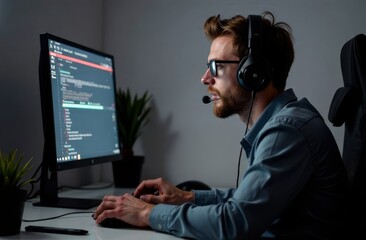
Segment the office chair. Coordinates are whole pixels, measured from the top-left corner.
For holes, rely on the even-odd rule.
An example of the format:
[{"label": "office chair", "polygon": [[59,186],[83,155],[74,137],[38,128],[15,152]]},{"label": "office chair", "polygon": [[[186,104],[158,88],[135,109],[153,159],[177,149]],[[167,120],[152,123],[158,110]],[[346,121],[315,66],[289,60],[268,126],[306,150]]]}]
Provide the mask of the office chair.
[{"label": "office chair", "polygon": [[[334,126],[338,127],[345,124],[343,151],[342,156],[349,180],[350,188],[349,199],[349,208],[347,212],[347,216],[351,229],[346,235],[358,236],[357,234],[365,235],[364,229],[366,229],[366,36],[362,34],[358,34],[343,45],[341,52],[341,66],[344,85],[336,91],[330,106],[328,118]],[[348,238],[352,240],[357,238]]]}]

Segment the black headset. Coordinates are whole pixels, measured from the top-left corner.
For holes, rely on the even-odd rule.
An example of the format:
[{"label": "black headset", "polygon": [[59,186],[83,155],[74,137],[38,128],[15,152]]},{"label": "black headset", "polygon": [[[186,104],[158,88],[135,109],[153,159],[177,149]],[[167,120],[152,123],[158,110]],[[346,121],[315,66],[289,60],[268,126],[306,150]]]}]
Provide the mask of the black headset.
[{"label": "black headset", "polygon": [[238,67],[237,75],[237,79],[240,85],[245,89],[252,92],[257,92],[263,90],[268,84],[270,80],[271,70],[271,66],[269,62],[262,54],[262,35],[261,37],[262,29],[262,17],[258,15],[249,15],[247,19],[248,25],[248,55],[241,60]]}]

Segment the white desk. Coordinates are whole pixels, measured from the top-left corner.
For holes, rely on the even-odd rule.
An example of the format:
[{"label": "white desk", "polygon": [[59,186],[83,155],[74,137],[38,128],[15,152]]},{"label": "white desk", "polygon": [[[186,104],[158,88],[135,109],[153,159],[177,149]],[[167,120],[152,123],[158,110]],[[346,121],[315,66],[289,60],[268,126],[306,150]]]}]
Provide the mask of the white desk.
[{"label": "white desk", "polygon": [[[26,202],[24,211],[23,218],[29,220],[47,218],[60,215],[65,213],[78,211],[89,212],[87,213],[70,215],[51,220],[32,222],[22,222],[21,230],[20,234],[6,237],[0,237],[0,239],[35,239],[39,240],[50,239],[98,239],[102,240],[109,239],[135,239],[142,240],[146,239],[153,240],[160,240],[181,239],[171,235],[150,230],[140,229],[118,229],[106,228],[98,226],[92,218],[90,212],[96,209],[83,210],[59,208],[39,207],[32,206],[32,203],[38,201],[38,198],[30,201]],[[96,190],[71,190],[60,193],[59,196],[66,197],[91,198],[102,199],[105,194],[118,194],[126,192],[133,192],[129,189],[107,188],[108,189]],[[23,229],[29,225],[46,226],[68,228],[77,228],[86,230],[90,233],[86,235],[71,235],[31,232],[27,232]]]}]

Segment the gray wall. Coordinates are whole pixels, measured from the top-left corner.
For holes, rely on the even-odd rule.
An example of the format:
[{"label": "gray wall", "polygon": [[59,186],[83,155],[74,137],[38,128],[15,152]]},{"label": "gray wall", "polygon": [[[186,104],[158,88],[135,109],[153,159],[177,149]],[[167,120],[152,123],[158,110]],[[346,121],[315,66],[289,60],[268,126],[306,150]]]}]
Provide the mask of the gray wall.
[{"label": "gray wall", "polygon": [[[141,92],[147,89],[154,95],[154,108],[153,117],[138,147],[140,152],[147,157],[143,175],[146,178],[163,176],[176,183],[188,179],[200,179],[212,185],[225,187],[235,185],[238,158],[240,147],[239,143],[244,133],[245,127],[236,116],[224,120],[215,118],[212,114],[212,106],[201,104],[201,97],[206,94],[206,87],[200,84],[200,79],[205,70],[210,44],[203,34],[202,27],[204,22],[209,16],[220,14],[224,17],[230,17],[237,14],[260,14],[266,10],[273,12],[278,21],[284,21],[292,25],[296,53],[295,62],[289,76],[288,87],[293,87],[299,98],[306,97],[317,107],[330,126],[327,116],[333,93],[342,83],[339,56],[342,45],[349,39],[359,33],[365,32],[365,15],[366,1],[317,0],[303,1],[282,0],[278,1],[252,1],[188,0],[172,1],[168,0],[150,1],[137,0],[133,1],[115,1],[108,1],[105,11],[105,50],[114,53],[117,61],[118,83],[120,87],[129,87],[136,91]],[[337,129],[331,127],[337,139],[338,144],[342,149],[343,128]],[[246,159],[242,158],[242,169],[245,169]]]},{"label": "gray wall", "polygon": [[[336,129],[330,125],[327,119],[329,104],[336,89],[343,84],[340,71],[339,54],[343,44],[358,33],[365,33],[366,2],[362,0],[315,0],[303,1],[281,0],[276,1],[262,0],[222,0],[136,0],[132,1],[114,0],[32,0],[0,0],[0,83],[0,101],[2,108],[0,120],[0,151],[18,148],[28,158],[33,156],[36,167],[41,160],[43,148],[43,135],[38,80],[39,33],[47,31],[91,47],[109,52],[115,56],[117,83],[122,88],[130,87],[132,91],[141,93],[147,90],[153,95],[151,119],[136,147],[135,152],[146,157],[142,178],[163,176],[175,183],[189,179],[198,179],[215,186],[226,187],[235,185],[237,164],[240,147],[239,142],[244,132],[245,127],[236,116],[224,120],[215,118],[212,114],[212,106],[201,104],[201,97],[206,94],[206,87],[200,85],[200,78],[204,72],[210,45],[202,31],[202,26],[206,18],[220,13],[223,17],[230,17],[236,14],[259,14],[266,10],[272,11],[278,20],[292,25],[296,52],[295,62],[289,76],[288,87],[292,87],[300,98],[306,96],[320,111],[336,137],[338,144],[342,149],[343,128]],[[60,184],[82,184],[87,182],[112,180],[110,163],[84,169],[68,171],[60,174]],[[242,173],[246,162],[243,156]]]},{"label": "gray wall", "polygon": [[[23,153],[26,159],[33,157],[34,171],[41,161],[43,149],[43,134],[38,78],[39,44],[39,34],[43,32],[49,32],[101,50],[103,42],[103,0],[65,0],[61,1],[51,0],[0,0],[0,80],[1,84],[0,93],[1,112],[0,116],[0,150],[4,152],[17,148],[19,152]],[[99,178],[99,170],[95,167],[84,169],[85,173],[81,175],[75,170],[60,173],[60,184],[68,184],[72,185],[91,182],[91,178],[85,176],[95,176]]]}]

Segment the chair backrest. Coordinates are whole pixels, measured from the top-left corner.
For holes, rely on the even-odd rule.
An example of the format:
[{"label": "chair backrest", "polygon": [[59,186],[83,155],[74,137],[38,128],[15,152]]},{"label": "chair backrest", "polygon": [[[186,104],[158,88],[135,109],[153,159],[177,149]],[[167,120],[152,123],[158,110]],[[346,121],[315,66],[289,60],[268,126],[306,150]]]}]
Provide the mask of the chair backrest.
[{"label": "chair backrest", "polygon": [[330,108],[328,117],[335,127],[345,124],[344,140],[342,157],[346,168],[350,184],[350,195],[351,217],[355,219],[360,217],[363,221],[356,220],[354,224],[359,224],[359,227],[366,226],[366,134],[366,36],[362,34],[358,34],[343,45],[341,52],[341,64],[344,86],[337,90],[333,98]]}]

